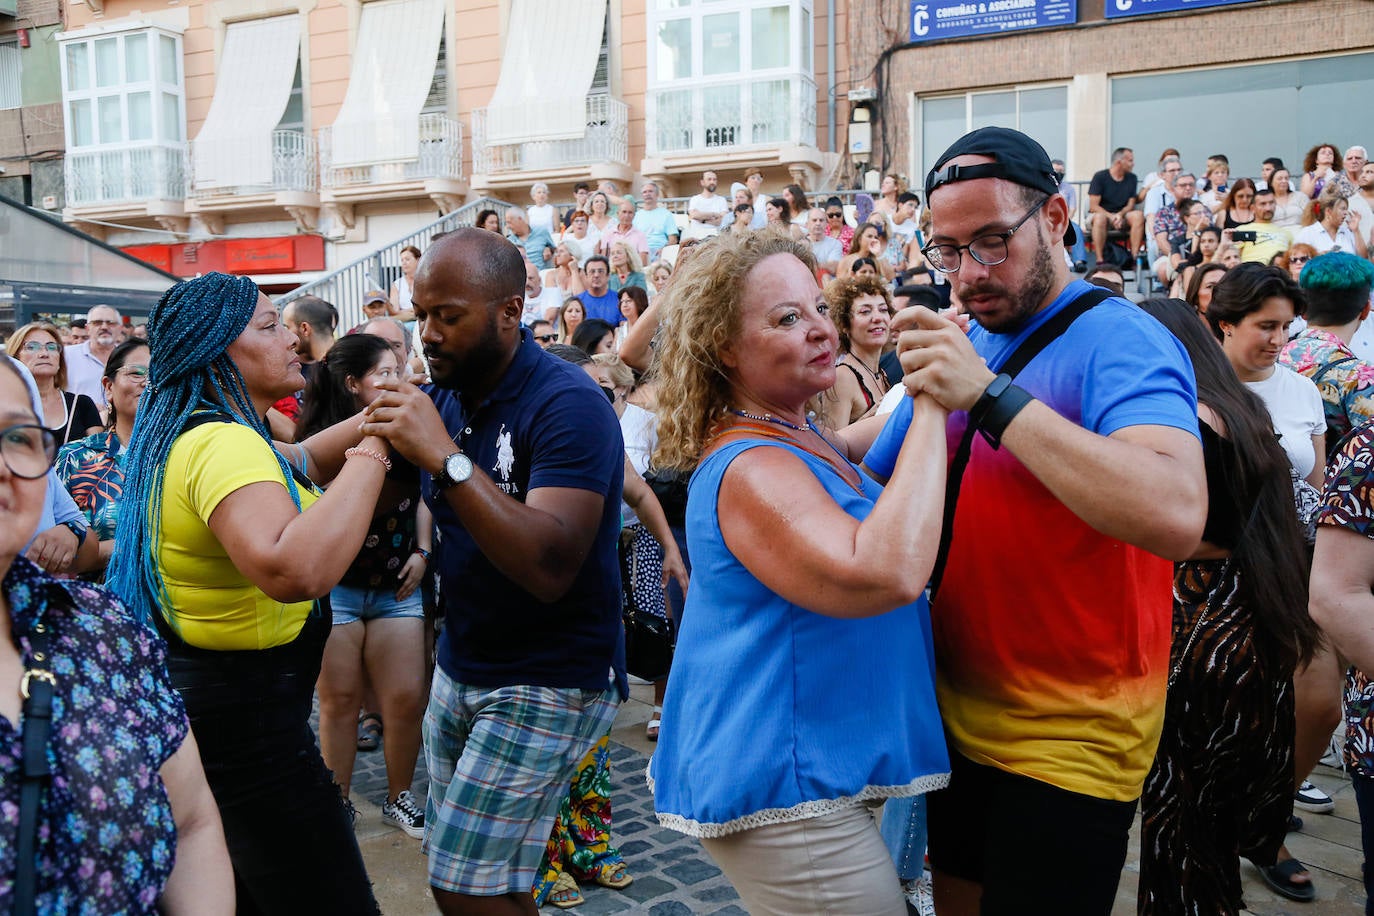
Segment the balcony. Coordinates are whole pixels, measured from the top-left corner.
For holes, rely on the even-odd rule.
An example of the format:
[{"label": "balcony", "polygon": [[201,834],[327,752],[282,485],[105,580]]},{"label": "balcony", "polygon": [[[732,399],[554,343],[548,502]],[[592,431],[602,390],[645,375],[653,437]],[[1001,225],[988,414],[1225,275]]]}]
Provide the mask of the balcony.
[{"label": "balcony", "polygon": [[[400,199],[429,196],[446,213],[458,208],[467,192],[462,166],[462,127],[458,121],[439,114],[421,114],[418,120],[418,155],[414,158],[381,160],[364,164],[333,165],[334,151],[337,144],[333,126],[319,131],[319,154],[322,190],[321,203],[334,211],[348,228],[353,226],[352,207],[357,202]],[[366,152],[370,145],[370,136],[355,134],[348,138],[349,147]]]},{"label": "balcony", "polygon": [[[196,175],[196,140],[190,144],[188,163],[190,195],[186,211],[198,215],[213,234],[222,234],[225,215],[231,213],[260,213],[283,209],[290,214],[302,231],[314,230],[320,202],[316,142],[308,135],[297,131],[277,130],[271,133],[271,169],[269,182],[258,184],[235,184],[233,177],[218,182],[213,177]],[[255,143],[253,137],[230,141],[215,141],[217,158],[244,162],[258,155],[260,151],[249,145]]]},{"label": "balcony", "polygon": [[629,161],[628,106],[622,101],[603,93],[586,96],[586,131],[582,138],[526,142],[506,145],[493,145],[486,143],[488,109],[476,109],[472,113],[474,186],[486,189],[527,185],[536,179],[548,182],[606,178],[628,180],[631,176]]},{"label": "balcony", "polygon": [[[66,154],[64,164],[67,205],[63,217],[70,222],[82,223],[88,220],[115,221],[151,221],[170,231],[185,231],[187,220],[184,208],[186,192],[185,146],[178,143],[151,143],[139,145],[90,149],[74,148]],[[98,224],[87,223],[86,228],[97,236],[105,234]]]},{"label": "balcony", "polygon": [[812,78],[802,73],[657,89],[647,93],[646,159],[642,167],[647,176],[654,177],[736,162],[765,165],[771,162],[805,170],[819,167],[819,153],[816,147],[817,90]]}]

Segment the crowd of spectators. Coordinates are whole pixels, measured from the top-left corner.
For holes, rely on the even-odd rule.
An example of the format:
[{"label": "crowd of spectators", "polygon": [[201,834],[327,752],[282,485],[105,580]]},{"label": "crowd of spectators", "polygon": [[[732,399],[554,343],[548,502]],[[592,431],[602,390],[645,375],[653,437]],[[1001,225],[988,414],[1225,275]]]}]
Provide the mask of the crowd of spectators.
[{"label": "crowd of spectators", "polygon": [[[1283,836],[1334,803],[1307,779],[1344,718],[1347,739],[1334,762],[1349,770],[1374,851],[1374,693],[1367,625],[1374,424],[1374,335],[1364,331],[1374,277],[1374,167],[1361,147],[1313,146],[1296,177],[1278,157],[1234,178],[1226,155],[1191,164],[1168,148],[1142,181],[1124,147],[1088,182],[1080,211],[1062,167],[1025,137],[974,134],[914,191],[901,174],[882,175],[875,194],[815,195],[792,183],[768,194],[755,167],[730,184],[710,169],[677,215],[651,180],[632,192],[580,183],[568,208],[535,183],[528,206],[479,213],[473,227],[400,252],[400,276],[362,298],[363,324],[340,329],[337,307],[307,295],[278,310],[248,281],[216,274],[175,286],[143,327],[103,305],[64,326],[35,321],[10,335],[0,391],[15,425],[0,431],[0,482],[21,479],[24,538],[4,558],[8,576],[63,583],[64,602],[128,604],[155,667],[163,737],[145,766],[162,769],[173,813],[191,809],[189,866],[262,908],[314,905],[301,887],[326,880],[340,913],[375,911],[352,826],[351,779],[357,752],[382,749],[388,784],[382,819],[428,844],[430,877],[441,910],[463,913],[466,898],[503,894],[564,908],[583,903],[578,881],[625,889],[634,877],[613,842],[608,727],[626,691],[620,612],[650,615],[681,636],[674,673],[652,672],[655,794],[663,824],[696,836],[758,911],[795,912],[822,887],[885,913],[902,897],[929,907],[932,877],[922,867],[929,790],[935,867],[948,913],[970,912],[994,867],[961,849],[1048,785],[1071,825],[1108,827],[1113,839],[1086,857],[1078,913],[1115,891],[1117,843],[1139,804],[1143,822],[1140,912],[1237,911],[1237,858],[1250,858],[1272,890],[1299,901],[1317,893]],[[1062,659],[1094,682],[1100,702],[1009,694],[972,676],[976,622],[930,624],[956,606],[1002,626],[1029,608],[980,574],[970,546],[940,544],[947,447],[959,472],[970,452],[1017,493],[1002,522],[1036,505],[1097,544],[1118,536],[1142,567],[1118,572],[1146,591],[1173,576],[1173,639],[1144,625],[1169,589],[1131,607],[1147,638],[1124,667]],[[1092,299],[1056,360],[1110,374],[1116,387],[1081,425],[1032,409],[999,453],[1009,423],[1048,386],[1043,366],[1019,387],[966,387],[1039,307],[1054,313]],[[1078,432],[1111,442],[1169,492],[1178,525],[1141,523],[1136,501],[1101,510],[1084,487],[1119,472]],[[864,669],[864,703],[906,720],[879,750],[848,742],[872,711],[826,695],[826,680]],[[264,791],[280,793],[319,842],[300,850],[254,814]],[[1021,474],[1051,442],[1092,471],[1038,487]],[[1010,792],[1010,808],[954,830],[959,807],[984,788]],[[1100,582],[1053,606],[1097,633]],[[168,858],[137,891],[174,903],[183,892]],[[994,698],[1047,716],[1042,730],[981,714]],[[812,781],[774,772],[750,750],[762,737]],[[819,878],[802,859],[843,848],[855,867]],[[707,688],[749,659],[745,703]],[[1150,402],[1158,423],[1110,420],[1133,397]],[[971,475],[961,504],[989,512],[988,478]],[[1090,740],[1096,750],[1069,761],[1039,743]],[[1132,269],[1153,285],[1139,309],[1122,298]],[[1021,626],[997,631],[994,649],[1021,658]],[[275,713],[242,747],[233,740],[266,704]],[[428,801],[411,792],[420,752],[432,778]],[[1126,695],[1150,707],[1130,726],[1114,704]],[[1040,658],[1025,661],[1026,684],[1059,676]],[[1104,356],[1106,321],[1124,322],[1121,349]],[[1230,723],[1228,741],[1198,755],[1197,740]],[[537,786],[514,787],[538,746]],[[319,697],[319,742],[306,726],[312,692]],[[713,575],[688,586],[694,550]],[[888,820],[879,833],[866,804],[884,801]],[[39,893],[68,893],[49,867]],[[1031,551],[1047,564],[1062,559],[1049,541]],[[1015,579],[1032,566],[1021,556],[1000,572]],[[923,585],[946,583],[932,612]],[[812,662],[842,645],[836,669]],[[1206,516],[1200,541],[1178,533]],[[1039,787],[1002,788],[1006,773]]]}]

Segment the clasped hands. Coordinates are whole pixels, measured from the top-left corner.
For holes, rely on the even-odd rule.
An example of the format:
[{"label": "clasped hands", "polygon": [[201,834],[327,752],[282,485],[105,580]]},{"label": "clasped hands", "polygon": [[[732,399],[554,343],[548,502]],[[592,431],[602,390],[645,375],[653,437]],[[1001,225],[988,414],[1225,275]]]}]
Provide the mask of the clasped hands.
[{"label": "clasped hands", "polygon": [[393,449],[413,464],[432,474],[437,473],[446,457],[456,451],[457,447],[430,397],[413,384],[399,379],[383,379],[375,385],[381,392],[363,411],[364,418],[360,428],[363,436],[375,436],[385,439]]},{"label": "clasped hands", "polygon": [[910,396],[929,395],[948,411],[969,410],[996,376],[974,349],[967,335],[968,316],[955,314],[952,309],[937,313],[923,306],[913,306],[902,310],[893,318],[892,327],[900,332],[897,350],[904,374],[903,383]]}]

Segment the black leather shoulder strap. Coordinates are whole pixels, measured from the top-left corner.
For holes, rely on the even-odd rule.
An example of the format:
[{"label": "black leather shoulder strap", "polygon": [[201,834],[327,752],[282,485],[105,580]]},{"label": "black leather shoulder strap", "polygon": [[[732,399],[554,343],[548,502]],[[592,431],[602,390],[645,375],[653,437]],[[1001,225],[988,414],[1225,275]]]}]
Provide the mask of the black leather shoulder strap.
[{"label": "black leather shoulder strap", "polygon": [[[1014,377],[1052,342],[1060,336],[1082,315],[1105,300],[1114,296],[1108,289],[1096,288],[1079,296],[1042,325],[1014,350],[996,371]],[[962,479],[971,455],[972,442],[977,430],[971,421],[966,428],[948,472],[941,539],[931,578],[932,598],[938,590],[948,558],[952,540],[954,515]]]}]

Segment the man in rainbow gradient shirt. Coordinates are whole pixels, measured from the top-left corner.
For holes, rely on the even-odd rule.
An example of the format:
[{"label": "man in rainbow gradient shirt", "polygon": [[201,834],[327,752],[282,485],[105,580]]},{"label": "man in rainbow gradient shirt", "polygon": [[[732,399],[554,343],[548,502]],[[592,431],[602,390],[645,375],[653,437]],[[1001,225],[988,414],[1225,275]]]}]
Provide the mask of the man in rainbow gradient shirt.
[{"label": "man in rainbow gradient shirt", "polygon": [[[953,765],[950,788],[929,798],[930,849],[938,913],[963,914],[1109,914],[1127,850],[1127,834],[1162,728],[1171,632],[1172,560],[1187,558],[1201,539],[1207,504],[1192,368],[1182,345],[1157,322],[1124,299],[1111,297],[1085,312],[1030,362],[1013,383],[997,370],[1025,339],[1093,287],[1068,277],[1063,247],[1070,215],[1048,156],[1034,140],[1016,131],[988,127],[966,135],[942,155],[924,185],[934,219],[926,260],[948,277],[973,326],[967,335],[959,324],[920,307],[902,313],[901,359],[908,388],[928,392],[950,410],[947,435],[952,456],[971,421],[978,430],[958,495],[950,552],[933,608],[937,691]],[[903,399],[863,462],[880,480],[890,473],[911,416],[910,399]]]}]

